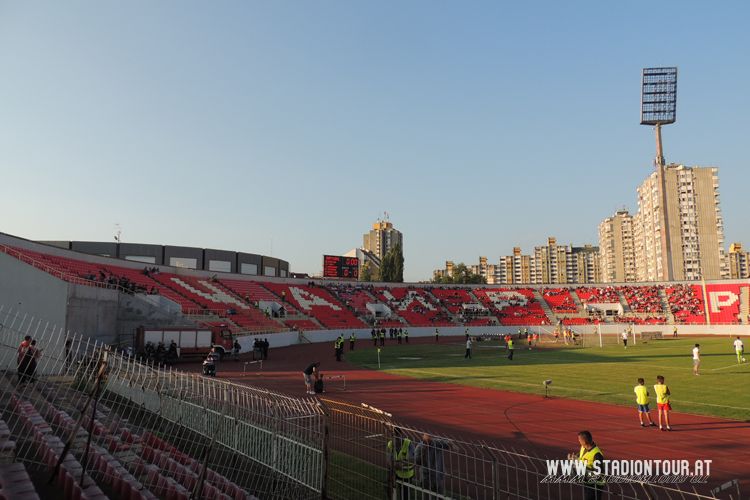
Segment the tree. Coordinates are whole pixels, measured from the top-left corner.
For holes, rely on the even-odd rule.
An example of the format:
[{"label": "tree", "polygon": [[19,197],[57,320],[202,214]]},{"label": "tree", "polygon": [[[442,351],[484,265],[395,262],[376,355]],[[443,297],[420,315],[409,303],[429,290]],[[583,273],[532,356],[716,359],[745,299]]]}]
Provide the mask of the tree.
[{"label": "tree", "polygon": [[433,279],[433,283],[440,284],[479,284],[486,283],[486,279],[480,275],[472,273],[470,268],[463,263],[458,263],[453,267],[451,276],[438,277]]},{"label": "tree", "polygon": [[382,281],[387,282],[403,282],[403,277],[404,259],[400,245],[397,245],[388,250],[382,260],[380,274]]},{"label": "tree", "polygon": [[362,265],[362,269],[359,274],[359,281],[379,281],[378,270],[373,268],[373,266],[370,262],[366,262]]}]

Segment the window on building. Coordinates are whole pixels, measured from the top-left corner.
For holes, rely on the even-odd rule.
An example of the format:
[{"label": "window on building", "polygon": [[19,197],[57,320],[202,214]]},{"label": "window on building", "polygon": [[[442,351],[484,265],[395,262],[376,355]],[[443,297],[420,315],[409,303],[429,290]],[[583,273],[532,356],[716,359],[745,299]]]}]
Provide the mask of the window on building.
[{"label": "window on building", "polygon": [[156,264],[156,258],[152,256],[137,256],[133,255],[135,256],[125,256],[124,259],[130,261],[146,263],[151,264]]},{"label": "window on building", "polygon": [[231,272],[231,262],[227,261],[213,260],[209,260],[209,269],[207,269],[211,271],[224,272]]},{"label": "window on building", "polygon": [[169,263],[170,266],[184,268],[193,269],[197,269],[197,259],[193,258],[179,257],[171,257]]},{"label": "window on building", "polygon": [[256,264],[246,263],[242,263],[240,267],[240,273],[242,274],[257,275],[258,273],[258,267]]}]

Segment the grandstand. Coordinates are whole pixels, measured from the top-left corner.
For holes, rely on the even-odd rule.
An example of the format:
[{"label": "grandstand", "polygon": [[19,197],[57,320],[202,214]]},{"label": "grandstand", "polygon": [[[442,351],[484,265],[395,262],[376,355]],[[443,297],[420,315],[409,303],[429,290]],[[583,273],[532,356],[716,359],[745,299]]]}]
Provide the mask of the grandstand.
[{"label": "grandstand", "polygon": [[[49,497],[49,487],[63,492],[66,498],[230,498],[234,499],[299,498],[380,498],[389,481],[382,451],[393,430],[393,418],[371,409],[347,406],[337,401],[294,398],[266,390],[141,363],[119,349],[132,345],[134,327],[194,330],[200,326],[230,331],[246,352],[256,336],[266,336],[274,347],[307,342],[323,342],[351,330],[366,337],[371,327],[406,327],[413,337],[433,335],[436,327],[445,335],[510,333],[525,326],[549,336],[558,324],[571,325],[577,332],[600,333],[615,341],[624,324],[633,325],[639,339],[671,332],[672,322],[680,324],[681,333],[731,333],[747,325],[750,283],[746,281],[595,286],[448,286],[344,282],[220,273],[144,264],[79,253],[0,234],[0,325],[2,332],[0,367],[0,452],[0,494],[13,498]],[[513,498],[571,498],[570,492],[551,486],[538,490],[543,473],[536,457],[463,441],[454,459],[471,465],[451,471],[451,489],[466,498],[483,498],[494,492]],[[30,332],[45,350],[33,379],[21,385],[18,378],[17,345]],[[593,315],[582,304],[618,304],[623,313],[614,317]],[[497,477],[525,477],[500,483],[484,468],[486,463],[505,464]],[[638,494],[622,494],[620,498],[639,498]]]},{"label": "grandstand", "polygon": [[[516,326],[573,325],[582,328],[594,328],[600,324],[622,324],[667,327],[674,324],[691,327],[747,324],[750,303],[748,282],[671,283],[600,286],[503,286],[475,285],[439,287],[432,285],[351,283],[321,280],[305,280],[226,273],[217,273],[164,266],[148,266],[128,261],[79,253],[2,235],[0,250],[4,266],[12,266],[25,280],[34,281],[41,273],[66,290],[67,296],[86,297],[97,296],[96,300],[78,300],[75,315],[69,310],[55,312],[61,323],[96,338],[103,329],[118,333],[105,341],[123,344],[133,341],[128,336],[128,326],[138,321],[142,326],[178,326],[193,325],[222,328],[236,335],[267,335],[286,331],[325,332],[343,330],[365,331],[374,326],[410,327],[412,335],[429,334],[436,326],[457,333],[464,327],[509,329]],[[129,318],[129,323],[113,321],[109,329],[102,328],[100,319],[93,325],[91,318],[101,316],[100,311],[109,299],[113,309],[123,297],[131,299],[129,310],[147,311]],[[36,311],[43,311],[48,304],[34,304],[35,294],[29,294],[25,301]],[[7,303],[17,303],[16,290],[6,289],[3,293]],[[606,305],[620,308],[617,314],[604,314],[598,309]]]}]

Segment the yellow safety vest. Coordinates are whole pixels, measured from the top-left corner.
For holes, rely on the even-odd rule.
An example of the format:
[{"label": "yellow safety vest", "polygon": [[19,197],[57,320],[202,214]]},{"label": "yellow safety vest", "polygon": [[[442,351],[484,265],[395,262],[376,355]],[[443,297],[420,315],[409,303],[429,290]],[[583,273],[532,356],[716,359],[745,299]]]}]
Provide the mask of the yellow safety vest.
[{"label": "yellow safety vest", "polygon": [[670,397],[667,393],[668,388],[666,384],[654,384],[654,390],[657,397],[657,403],[663,404],[669,402]]},{"label": "yellow safety vest", "polygon": [[398,451],[393,450],[393,441],[389,441],[387,446],[389,451],[394,451],[394,460],[396,461],[395,470],[396,476],[401,479],[410,479],[415,476],[414,464],[407,461],[409,458],[408,454],[411,441],[408,439],[403,439],[401,447]]},{"label": "yellow safety vest", "polygon": [[509,350],[513,350],[514,349],[513,342],[513,341],[514,340],[510,339],[507,344],[507,346]]},{"label": "yellow safety vest", "polygon": [[[588,451],[582,446],[579,453],[579,460],[584,462],[586,465],[587,475],[593,475],[594,458],[598,453],[602,453],[598,446],[594,446],[591,450]],[[599,477],[599,478],[589,480],[589,483],[594,482],[599,485],[605,484],[605,480]]]},{"label": "yellow safety vest", "polygon": [[634,387],[634,391],[637,397],[637,404],[644,405],[649,404],[649,399],[648,392],[646,386],[638,385]]}]

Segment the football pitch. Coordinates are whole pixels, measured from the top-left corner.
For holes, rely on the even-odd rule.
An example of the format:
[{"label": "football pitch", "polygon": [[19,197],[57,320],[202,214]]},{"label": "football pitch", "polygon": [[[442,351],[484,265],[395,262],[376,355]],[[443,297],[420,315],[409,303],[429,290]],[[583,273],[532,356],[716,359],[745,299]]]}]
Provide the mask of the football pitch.
[{"label": "football pitch", "polygon": [[[722,417],[735,420],[750,421],[750,363],[738,364],[732,344],[735,337],[723,336],[719,338],[698,337],[647,341],[625,349],[621,344],[579,348],[564,347],[548,342],[529,350],[524,340],[517,341],[513,361],[508,360],[505,345],[496,340],[474,343],[472,359],[464,359],[464,342],[443,337],[440,344],[396,344],[392,340],[380,351],[380,370],[388,373],[439,382],[544,395],[543,381],[550,379],[549,396],[633,406],[635,414],[635,397],[633,390],[639,377],[643,377],[651,395],[652,415],[656,417],[653,387],[657,375],[663,375],[672,393],[671,403],[674,411]],[[377,349],[368,349],[345,353],[347,361],[369,369],[378,370]],[[692,375],[692,349],[695,342],[701,345],[701,376]]]}]

